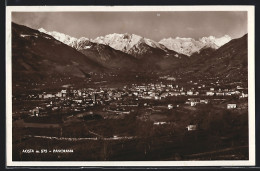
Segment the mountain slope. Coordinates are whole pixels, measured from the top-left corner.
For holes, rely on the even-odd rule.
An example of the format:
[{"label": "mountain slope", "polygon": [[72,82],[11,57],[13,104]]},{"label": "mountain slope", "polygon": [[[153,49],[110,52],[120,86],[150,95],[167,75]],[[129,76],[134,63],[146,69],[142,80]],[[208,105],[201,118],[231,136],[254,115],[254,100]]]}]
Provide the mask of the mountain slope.
[{"label": "mountain slope", "polygon": [[52,32],[48,32],[42,28],[39,31],[47,34],[69,46],[73,47],[74,48],[85,55],[86,55],[93,60],[101,64],[110,69],[128,70],[132,70],[135,71],[138,67],[139,69],[139,64],[137,60],[132,56],[128,54],[122,52],[118,50],[114,49],[107,45],[95,43],[89,40],[88,38],[82,37],[78,39],[65,34],[54,31]]},{"label": "mountain slope", "polygon": [[26,78],[31,79],[42,79],[50,77],[54,77],[58,75],[69,76],[85,77],[89,71],[103,72],[106,68],[93,60],[74,49],[68,46],[48,35],[28,27],[12,23],[12,57],[13,77],[14,81],[17,80]]},{"label": "mountain slope", "polygon": [[53,37],[63,43],[67,45],[72,46],[77,42],[77,38],[67,35],[63,33],[57,32],[55,31],[49,32],[42,28],[41,28],[37,30],[43,33],[47,34]]},{"label": "mountain slope", "polygon": [[206,73],[213,76],[217,76],[224,79],[237,80],[243,80],[247,79],[247,75],[248,65],[247,61],[248,57],[247,47],[247,34],[242,37],[237,39],[234,39],[222,46],[217,50],[213,50],[208,48],[204,49],[201,54],[194,54],[189,64],[184,68],[185,72],[191,72],[195,75],[203,75]]},{"label": "mountain slope", "polygon": [[82,53],[88,56],[93,60],[100,63],[106,67],[110,69],[122,70],[135,71],[139,69],[140,65],[140,64],[137,59],[136,59],[132,56],[123,52],[116,50],[106,45],[101,44],[93,43],[87,40],[76,43],[78,44],[77,45],[77,50]]}]

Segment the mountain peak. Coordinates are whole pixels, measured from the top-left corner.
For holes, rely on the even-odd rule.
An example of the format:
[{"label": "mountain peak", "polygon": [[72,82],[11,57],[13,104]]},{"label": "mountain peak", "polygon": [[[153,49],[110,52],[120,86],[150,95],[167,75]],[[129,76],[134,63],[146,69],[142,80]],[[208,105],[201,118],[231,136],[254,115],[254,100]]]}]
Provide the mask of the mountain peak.
[{"label": "mountain peak", "polygon": [[38,29],[39,33],[40,32],[46,33],[47,31],[43,28]]},{"label": "mountain peak", "polygon": [[133,34],[126,33],[122,34],[115,33],[111,34],[110,34],[103,36],[98,37],[90,41],[101,44],[108,45],[113,48],[117,50],[123,51],[124,52],[128,52],[131,48],[139,43],[143,38],[140,36]]},{"label": "mountain peak", "polygon": [[232,39],[231,38],[231,36],[227,35],[222,36],[228,38]]},{"label": "mountain peak", "polygon": [[55,31],[49,32],[42,28],[41,28],[37,30],[41,32],[42,32],[51,36],[55,38],[55,39],[60,41],[63,42],[63,43],[68,45],[71,46],[77,41],[77,38],[67,35],[66,34]]},{"label": "mountain peak", "polygon": [[177,37],[174,39],[187,41],[195,40],[192,38],[186,38],[182,37],[184,38],[178,37]]},{"label": "mountain peak", "polygon": [[223,37],[217,38],[214,36],[203,37],[198,40],[192,39],[194,38],[178,37],[174,38],[170,37],[171,38],[165,38],[158,42],[135,34],[127,33],[113,33],[98,37],[94,39],[90,39],[83,37],[78,39],[65,34],[61,33],[55,31],[49,32],[42,28],[41,27],[38,31],[45,33],[66,44],[77,49],[77,48],[81,47],[90,43],[90,42],[107,45],[114,49],[119,50],[123,52],[131,54],[132,48],[139,49],[138,47],[143,44],[147,45],[153,48],[157,48],[164,51],[171,50],[189,56],[196,52],[198,52],[204,47],[209,47],[215,49],[217,49],[225,44],[231,40],[231,37],[228,35],[224,35]]},{"label": "mountain peak", "polygon": [[78,41],[90,41],[90,39],[85,37],[82,37],[77,40]]},{"label": "mountain peak", "polygon": [[163,45],[169,49],[186,55],[191,56],[193,53],[198,52],[203,48],[205,47],[209,47],[215,49],[217,49],[225,44],[231,40],[231,37],[227,35],[222,36],[224,37],[217,38],[214,36],[203,37],[198,40],[196,40],[192,38],[184,38],[176,37],[175,39],[173,38],[162,39],[162,40],[158,42]]}]

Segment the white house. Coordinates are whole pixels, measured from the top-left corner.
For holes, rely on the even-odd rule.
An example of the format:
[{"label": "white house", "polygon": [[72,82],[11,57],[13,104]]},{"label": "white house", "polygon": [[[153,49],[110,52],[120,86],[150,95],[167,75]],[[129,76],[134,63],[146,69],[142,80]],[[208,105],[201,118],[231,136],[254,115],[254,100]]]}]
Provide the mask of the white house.
[{"label": "white house", "polygon": [[200,100],[200,103],[204,104],[202,103],[207,104],[209,103],[209,100],[207,99],[203,100]]},{"label": "white house", "polygon": [[57,92],[56,95],[56,97],[62,97],[62,93],[61,92]]},{"label": "white house", "polygon": [[191,106],[196,106],[197,102],[191,101],[190,105],[191,103]]},{"label": "white house", "polygon": [[205,93],[207,94],[205,95],[209,96],[213,96],[215,93],[210,91]]},{"label": "white house", "polygon": [[168,104],[168,109],[172,109],[173,107],[173,105],[172,104]]},{"label": "white house", "polygon": [[187,91],[187,95],[193,95],[193,91]]},{"label": "white house", "polygon": [[197,125],[189,125],[186,127],[188,131],[192,131],[197,130]]},{"label": "white house", "polygon": [[161,97],[157,95],[153,98],[155,98],[155,100],[161,100]]},{"label": "white house", "polygon": [[82,103],[84,101],[81,99],[74,99],[76,100],[72,100],[77,103]]},{"label": "white house", "polygon": [[233,109],[237,107],[237,105],[235,104],[227,104],[227,109]]},{"label": "white house", "polygon": [[166,122],[154,122],[154,125],[161,125],[166,124]]},{"label": "white house", "polygon": [[190,106],[196,106],[199,102],[200,104],[200,99],[198,98],[191,98],[187,100],[189,101],[185,103],[192,105]]},{"label": "white house", "polygon": [[216,96],[224,96],[225,95],[224,92],[216,92]]},{"label": "white house", "polygon": [[54,96],[51,94],[44,94],[43,97],[45,99],[52,98]]},{"label": "white house", "polygon": [[242,94],[238,97],[240,98],[244,98],[248,97],[248,94],[246,94],[242,92]]},{"label": "white house", "polygon": [[165,93],[162,93],[160,97],[165,98],[168,96],[168,93],[164,92]]},{"label": "white house", "polygon": [[181,92],[181,95],[186,95],[186,93],[185,92]]},{"label": "white house", "polygon": [[37,108],[32,109],[32,114],[37,117],[38,117],[40,112],[39,111],[39,107],[35,107]]}]

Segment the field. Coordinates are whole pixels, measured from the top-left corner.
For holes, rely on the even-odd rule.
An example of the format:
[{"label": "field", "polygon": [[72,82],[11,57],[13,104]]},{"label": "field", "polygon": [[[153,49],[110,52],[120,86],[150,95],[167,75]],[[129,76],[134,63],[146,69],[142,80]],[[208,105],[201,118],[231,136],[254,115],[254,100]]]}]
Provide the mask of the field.
[{"label": "field", "polygon": [[[158,110],[163,103],[162,101],[157,108],[156,114],[152,113],[147,121],[140,119],[145,109],[144,107],[137,107],[134,112],[119,119],[101,119],[87,120],[83,118],[78,118],[76,114],[64,123],[42,127],[40,123],[22,123],[16,121],[13,128],[13,160],[19,161],[56,160],[67,161],[71,160],[90,161],[101,161],[105,160],[114,161],[125,161],[129,160],[133,161],[148,160],[229,160],[239,159],[244,160],[248,159],[248,117],[247,110],[230,110],[224,109],[220,106],[206,106],[202,105],[196,107],[182,106],[176,109],[169,110],[163,107],[159,113]],[[51,152],[54,149],[73,149],[74,153],[53,153],[39,154],[33,153],[27,154],[22,152],[23,149],[46,149]],[[186,126],[197,122],[199,129],[194,131],[187,131]],[[161,125],[155,125],[153,121],[165,121],[168,123]]]}]

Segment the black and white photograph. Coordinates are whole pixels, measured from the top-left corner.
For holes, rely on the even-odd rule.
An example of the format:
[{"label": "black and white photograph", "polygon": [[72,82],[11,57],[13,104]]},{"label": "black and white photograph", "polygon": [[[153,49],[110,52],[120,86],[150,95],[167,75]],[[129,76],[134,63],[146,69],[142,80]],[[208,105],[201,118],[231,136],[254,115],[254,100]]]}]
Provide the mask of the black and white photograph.
[{"label": "black and white photograph", "polygon": [[7,122],[7,161],[11,166],[32,165],[48,166],[75,165],[93,166],[98,165],[147,166],[151,165],[176,166],[223,166],[255,165],[255,151],[254,50],[254,6],[248,6],[173,6],[135,7],[131,6],[67,7],[19,6],[21,7],[7,7],[6,36],[6,54]]}]

